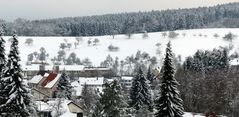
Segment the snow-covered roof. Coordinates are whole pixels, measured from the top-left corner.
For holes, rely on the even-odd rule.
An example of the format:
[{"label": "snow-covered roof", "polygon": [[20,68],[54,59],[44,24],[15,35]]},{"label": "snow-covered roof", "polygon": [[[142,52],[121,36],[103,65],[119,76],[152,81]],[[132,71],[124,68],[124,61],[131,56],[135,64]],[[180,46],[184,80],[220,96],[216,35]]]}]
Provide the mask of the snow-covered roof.
[{"label": "snow-covered roof", "polygon": [[99,78],[95,77],[79,77],[79,80],[77,81],[72,82],[71,84],[76,92],[75,93],[76,96],[80,96],[82,91],[82,89],[85,83],[86,84],[90,86],[97,86],[95,87],[91,87],[93,88],[97,88],[101,93],[103,88],[102,87],[102,86],[104,82],[104,78],[102,77],[97,77]]},{"label": "snow-covered roof", "polygon": [[[55,109],[58,102],[58,100],[54,99],[56,100],[52,100],[45,103],[45,102],[40,101],[36,101],[37,109],[38,111],[45,112],[51,112],[52,116],[56,115]],[[61,117],[76,117],[76,113],[71,113],[69,109],[68,104],[72,102],[69,100],[65,100],[65,99],[61,101],[61,105],[62,109],[61,107],[61,112],[65,112],[61,115],[59,116]]]},{"label": "snow-covered roof", "polygon": [[233,66],[238,65],[239,65],[239,59],[238,58],[236,59],[230,60],[230,63],[229,61],[230,65],[235,65]]},{"label": "snow-covered roof", "polygon": [[132,80],[134,78],[131,76],[122,76],[121,79],[124,80]]},{"label": "snow-covered roof", "polygon": [[103,85],[104,81],[104,77],[79,77],[79,78],[78,82],[82,85],[86,84],[89,85]]},{"label": "snow-covered roof", "polygon": [[58,75],[54,78],[55,79],[51,81],[45,85],[45,88],[52,88],[54,86],[61,76],[61,74],[56,74]]},{"label": "snow-covered roof", "polygon": [[44,76],[44,77],[48,77],[49,75],[49,73],[45,73]]},{"label": "snow-covered roof", "polygon": [[39,75],[37,75],[35,76],[27,82],[31,83],[36,84],[37,84],[42,80],[43,76]]},{"label": "snow-covered roof", "polygon": [[[83,71],[84,67],[83,65],[60,65],[59,68],[60,71],[66,70],[67,71]],[[25,66],[21,67],[23,68],[23,71],[39,71],[39,65],[30,65],[29,66]],[[45,68],[45,70],[47,70],[51,71],[53,69],[54,65],[46,65]]]},{"label": "snow-covered roof", "polygon": [[87,67],[83,69],[85,70],[89,70],[87,71],[94,70],[99,70],[103,71],[110,70],[110,68],[100,67]]},{"label": "snow-covered roof", "polygon": [[184,117],[206,117],[204,116],[199,114],[187,112],[185,112],[183,116]]},{"label": "snow-covered roof", "polygon": [[48,112],[52,111],[52,109],[50,105],[49,104],[42,101],[37,101],[35,102],[37,106],[37,110],[40,111],[44,112]]}]

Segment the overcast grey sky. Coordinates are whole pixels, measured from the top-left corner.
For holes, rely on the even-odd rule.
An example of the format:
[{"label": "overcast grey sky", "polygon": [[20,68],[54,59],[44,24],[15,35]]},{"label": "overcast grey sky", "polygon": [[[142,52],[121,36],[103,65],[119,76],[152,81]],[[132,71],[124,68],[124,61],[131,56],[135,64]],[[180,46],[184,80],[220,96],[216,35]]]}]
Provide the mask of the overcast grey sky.
[{"label": "overcast grey sky", "polygon": [[131,12],[134,11],[145,11],[158,10],[167,9],[184,8],[188,8],[202,6],[210,6],[218,4],[233,2],[239,2],[239,0],[0,0],[1,5],[0,8],[0,18],[8,21],[12,21],[17,18],[36,19],[40,19],[64,17],[92,15],[97,15],[111,13]]}]

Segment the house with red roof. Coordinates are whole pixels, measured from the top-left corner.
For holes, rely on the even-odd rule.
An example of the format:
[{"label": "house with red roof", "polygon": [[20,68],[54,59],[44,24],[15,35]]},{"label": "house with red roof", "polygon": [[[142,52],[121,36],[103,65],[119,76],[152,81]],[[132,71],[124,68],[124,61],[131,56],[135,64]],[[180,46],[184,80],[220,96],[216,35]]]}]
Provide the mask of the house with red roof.
[{"label": "house with red roof", "polygon": [[33,77],[33,78],[28,81],[30,88],[31,86],[33,97],[34,95],[35,100],[43,100],[47,98],[51,98],[54,97],[55,93],[57,89],[57,85],[61,76],[62,75],[58,73],[58,71],[59,69],[57,67],[53,67],[52,71],[50,73],[46,72],[45,71],[44,75],[40,74],[37,75]]}]

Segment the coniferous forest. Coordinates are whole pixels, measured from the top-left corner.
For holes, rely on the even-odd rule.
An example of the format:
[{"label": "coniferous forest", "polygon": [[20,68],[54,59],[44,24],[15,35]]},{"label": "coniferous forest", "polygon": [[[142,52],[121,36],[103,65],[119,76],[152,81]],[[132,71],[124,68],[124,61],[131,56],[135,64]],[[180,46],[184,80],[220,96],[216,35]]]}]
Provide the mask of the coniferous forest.
[{"label": "coniferous forest", "polygon": [[157,11],[143,12],[125,13],[113,14],[101,15],[78,17],[70,17],[53,19],[35,20],[17,19],[12,22],[8,22],[0,19],[0,23],[3,27],[5,31],[5,35],[11,35],[13,31],[17,31],[19,36],[23,35],[26,36],[93,36],[106,35],[127,34],[143,32],[147,31],[147,32],[170,31],[180,29],[184,29],[207,28],[219,28],[223,27],[234,28],[239,27],[239,3],[228,3],[230,4],[219,5],[211,7],[204,7],[185,9],[169,10]]}]

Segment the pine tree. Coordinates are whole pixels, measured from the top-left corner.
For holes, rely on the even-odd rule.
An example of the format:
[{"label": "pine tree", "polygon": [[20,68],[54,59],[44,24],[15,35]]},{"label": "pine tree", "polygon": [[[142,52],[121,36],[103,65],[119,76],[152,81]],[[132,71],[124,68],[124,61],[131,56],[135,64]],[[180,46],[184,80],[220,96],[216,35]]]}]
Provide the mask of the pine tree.
[{"label": "pine tree", "polygon": [[147,81],[144,74],[142,70],[140,66],[139,69],[136,76],[135,76],[133,80],[132,85],[130,92],[130,101],[129,106],[135,108],[137,110],[141,109],[145,105],[149,107],[150,110],[151,108],[152,101],[151,99],[151,95],[149,89],[149,87],[146,81]]},{"label": "pine tree", "polygon": [[98,102],[97,100],[97,102],[93,110],[92,117],[103,117],[102,113],[103,107],[102,109],[102,105],[99,100]]},{"label": "pine tree", "polygon": [[[5,41],[2,36],[3,36],[3,32],[1,28],[0,30],[0,75],[1,75],[2,75],[4,67],[6,62],[5,53],[5,45],[4,47]],[[1,77],[3,76],[0,76],[0,79]]]},{"label": "pine tree", "polygon": [[97,102],[97,99],[100,97],[92,90],[94,89],[90,88],[87,84],[84,84],[81,94],[81,98],[80,101],[81,105],[83,105],[87,113],[85,114],[88,116],[90,115],[92,110],[91,110]]},{"label": "pine tree", "polygon": [[177,89],[177,87],[179,84],[174,77],[174,72],[175,72],[172,64],[173,62],[171,47],[170,42],[167,45],[166,52],[166,56],[164,62],[164,68],[162,78],[161,92],[160,97],[156,98],[155,100],[155,104],[157,112],[155,114],[156,117],[182,117],[184,109],[183,110],[182,100],[179,96],[179,92]]},{"label": "pine tree", "polygon": [[66,97],[67,99],[71,99],[72,87],[70,83],[68,75],[64,72],[66,71],[64,70],[61,75],[59,82],[57,86],[57,97],[62,98],[62,97]]},{"label": "pine tree", "polygon": [[[5,42],[5,40],[1,37],[3,36],[3,32],[1,28],[0,31],[0,94],[3,94],[3,92],[2,92],[4,88],[3,79],[3,73],[5,68],[4,68],[6,63],[5,50],[4,46]],[[3,95],[1,95],[0,98],[0,105],[4,103]],[[2,111],[0,107],[0,109],[0,114]]]},{"label": "pine tree", "polygon": [[124,109],[125,104],[123,100],[123,96],[121,94],[121,88],[119,84],[118,85],[118,81],[114,80],[113,82],[109,83],[105,83],[104,85],[103,94],[101,94],[100,102],[102,105],[102,110],[103,108],[102,113],[103,117],[121,117],[121,114]]},{"label": "pine tree", "polygon": [[154,76],[151,71],[151,68],[149,66],[148,70],[146,78],[147,76],[147,80],[151,81],[150,82],[150,84],[152,84],[154,79]]},{"label": "pine tree", "polygon": [[10,48],[10,52],[8,56],[7,66],[6,72],[5,70],[3,81],[4,79],[3,85],[4,83],[4,88],[3,92],[0,92],[3,94],[4,100],[2,100],[6,103],[0,105],[0,107],[2,110],[1,114],[4,116],[16,116],[25,117],[30,116],[30,115],[34,109],[33,109],[31,100],[31,96],[27,87],[23,82],[21,71],[22,73],[22,71],[18,62],[20,61],[18,47],[18,43],[17,36],[13,34],[13,38],[12,43]]}]

